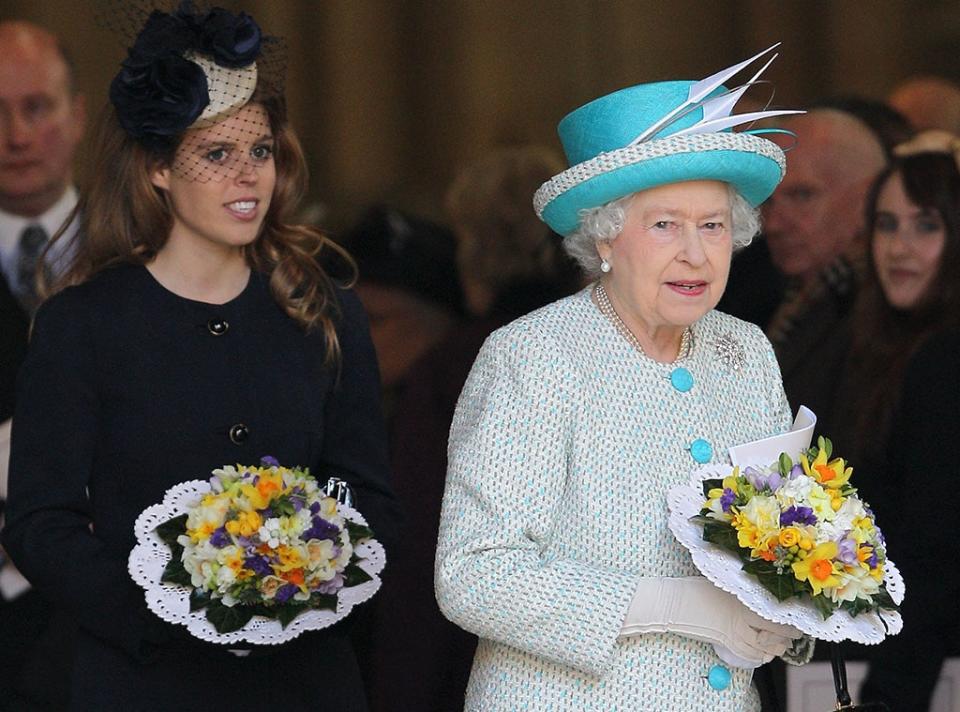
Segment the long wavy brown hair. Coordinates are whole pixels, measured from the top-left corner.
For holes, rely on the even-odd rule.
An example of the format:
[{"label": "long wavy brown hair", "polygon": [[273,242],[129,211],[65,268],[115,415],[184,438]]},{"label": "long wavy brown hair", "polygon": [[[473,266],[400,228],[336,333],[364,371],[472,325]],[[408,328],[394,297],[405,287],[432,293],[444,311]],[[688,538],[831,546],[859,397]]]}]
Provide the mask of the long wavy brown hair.
[{"label": "long wavy brown hair", "polygon": [[[69,259],[59,278],[45,289],[46,298],[69,286],[85,282],[102,270],[121,264],[148,264],[166,244],[174,221],[165,194],[151,183],[151,173],[159,166],[171,165],[179,140],[168,149],[149,150],[129,136],[121,127],[112,106],[108,104],[100,115],[93,136],[91,178],[70,218],[49,244],[66,238],[67,227],[76,221],[78,227],[65,251]],[[326,362],[339,362],[340,350],[335,324],[338,314],[337,285],[321,266],[326,251],[335,252],[335,262],[348,265],[348,278],[341,286],[351,286],[357,273],[350,255],[316,228],[295,223],[294,213],[307,188],[307,169],[302,147],[288,123],[283,95],[259,88],[249,102],[263,106],[269,118],[275,142],[276,182],[270,206],[257,239],[242,249],[252,270],[269,275],[271,293],[280,306],[307,331],[321,328],[326,339]]]},{"label": "long wavy brown hair", "polygon": [[918,206],[936,211],[944,224],[945,242],[938,269],[926,292],[915,306],[908,310],[897,310],[886,300],[877,277],[871,249],[867,251],[869,268],[854,310],[853,358],[856,365],[855,377],[861,400],[855,431],[855,445],[859,451],[864,449],[877,432],[886,433],[900,396],[901,385],[908,362],[933,333],[960,326],[960,172],[952,154],[920,153],[895,160],[875,181],[866,201],[866,217],[871,246],[874,239],[879,194],[890,179],[897,175],[901,176],[907,197]]}]

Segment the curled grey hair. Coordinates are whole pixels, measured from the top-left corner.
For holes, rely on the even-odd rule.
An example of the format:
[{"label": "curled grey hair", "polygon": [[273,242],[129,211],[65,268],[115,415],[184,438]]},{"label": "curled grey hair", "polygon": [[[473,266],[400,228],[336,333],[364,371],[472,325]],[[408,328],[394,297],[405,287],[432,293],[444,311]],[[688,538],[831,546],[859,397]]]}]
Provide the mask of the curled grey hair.
[{"label": "curled grey hair", "polygon": [[[596,248],[596,243],[600,241],[612,241],[622,232],[626,219],[626,212],[634,195],[629,195],[596,208],[587,209],[580,211],[580,225],[577,230],[564,238],[563,245],[565,251],[579,263],[587,278],[596,279],[601,275],[600,265],[601,261]],[[734,251],[747,246],[760,229],[760,214],[758,209],[751,206],[732,186],[728,186],[731,204],[732,238]]]}]

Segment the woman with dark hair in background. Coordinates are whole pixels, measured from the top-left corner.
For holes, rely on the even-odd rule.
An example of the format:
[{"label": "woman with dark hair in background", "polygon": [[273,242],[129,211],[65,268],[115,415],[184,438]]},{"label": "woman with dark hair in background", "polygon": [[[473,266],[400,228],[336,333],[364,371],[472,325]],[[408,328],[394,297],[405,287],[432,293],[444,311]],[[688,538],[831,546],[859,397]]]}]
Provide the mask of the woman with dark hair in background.
[{"label": "woman with dark hair in background", "polygon": [[31,345],[21,376],[12,446],[5,546],[31,583],[79,622],[71,710],[194,710],[241,706],[260,698],[286,710],[366,710],[359,672],[346,629],[342,624],[238,657],[225,647],[202,642],[152,614],[126,569],[137,516],[173,486],[228,463],[255,463],[267,453],[286,465],[308,467],[315,476],[337,475],[354,489],[357,507],[386,544],[391,540],[396,508],[388,487],[385,439],[380,415],[377,368],[362,309],[353,293],[336,284],[318,267],[318,255],[335,247],[317,231],[290,222],[306,178],[302,151],[287,123],[283,95],[269,76],[268,42],[250,16],[215,9],[200,15],[187,2],[173,13],[151,13],[118,74],[92,147],[92,178],[75,214],[80,227],[70,267],[37,314]]},{"label": "woman with dark hair in background", "polygon": [[960,627],[960,579],[953,564],[952,536],[939,537],[930,523],[948,521],[953,515],[947,503],[954,500],[956,460],[952,447],[960,441],[960,175],[957,160],[958,139],[943,132],[928,132],[895,149],[899,157],[878,178],[867,202],[871,268],[854,313],[852,349],[837,394],[834,424],[848,427],[833,438],[837,447],[861,473],[857,486],[876,513],[908,588],[902,608],[904,632],[865,652],[872,665],[860,698],[886,702],[892,710],[925,710],[929,707],[944,658],[956,652]]}]

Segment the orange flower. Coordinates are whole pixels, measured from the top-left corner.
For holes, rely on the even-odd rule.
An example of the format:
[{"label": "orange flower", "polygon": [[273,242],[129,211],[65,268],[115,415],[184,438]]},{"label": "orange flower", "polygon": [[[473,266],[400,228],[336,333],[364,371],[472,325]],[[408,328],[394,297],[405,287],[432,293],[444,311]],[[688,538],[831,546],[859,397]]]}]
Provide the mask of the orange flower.
[{"label": "orange flower", "polygon": [[282,574],[281,577],[289,583],[299,586],[303,586],[304,582],[304,573],[302,568],[298,568]]}]

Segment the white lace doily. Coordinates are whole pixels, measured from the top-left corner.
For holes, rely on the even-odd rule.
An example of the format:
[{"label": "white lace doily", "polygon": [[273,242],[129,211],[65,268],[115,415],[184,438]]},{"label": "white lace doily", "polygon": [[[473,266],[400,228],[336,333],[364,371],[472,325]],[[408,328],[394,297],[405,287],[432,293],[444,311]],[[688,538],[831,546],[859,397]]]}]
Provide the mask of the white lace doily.
[{"label": "white lace doily", "polygon": [[[128,570],[134,581],[144,588],[148,608],[165,621],[186,626],[192,635],[206,641],[225,644],[278,644],[291,640],[306,631],[325,628],[347,616],[355,605],[371,598],[381,585],[378,574],[382,571],[386,560],[383,545],[372,539],[357,546],[355,552],[362,559],[357,564],[372,577],[371,581],[340,589],[337,610],[311,610],[300,613],[284,630],[279,621],[255,615],[242,629],[229,633],[219,633],[206,618],[204,609],[192,612],[189,605],[190,587],[160,582],[161,576],[171,557],[171,550],[154,531],[157,526],[183,513],[211,488],[208,481],[193,480],[179,484],[167,491],[161,504],[152,505],[141,513],[134,524],[137,542],[128,559]],[[367,523],[357,511],[343,504],[338,504],[338,510],[348,519],[361,524]]]},{"label": "white lace doily", "polygon": [[[765,619],[793,626],[807,634],[821,640],[836,642],[848,640],[870,645],[880,643],[886,635],[896,634],[903,628],[900,612],[888,611],[863,613],[853,618],[845,611],[839,610],[825,620],[811,602],[796,598],[780,602],[754,577],[741,570],[742,563],[736,555],[702,539],[702,526],[689,520],[699,513],[704,501],[701,480],[714,478],[721,479],[730,474],[730,466],[710,465],[694,472],[688,484],[672,488],[668,493],[669,527],[679,542],[690,551],[694,562],[701,573],[716,586],[736,596],[745,605]],[[891,597],[898,605],[902,602],[905,588],[901,575],[893,562],[888,559],[885,568],[885,585]]]}]

